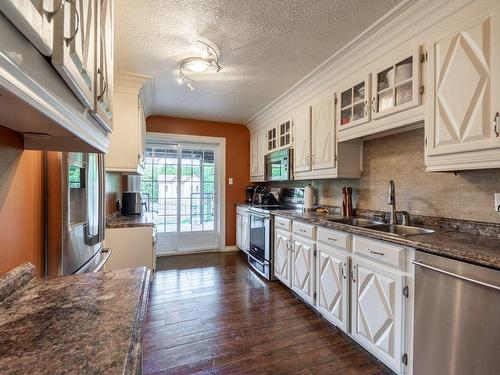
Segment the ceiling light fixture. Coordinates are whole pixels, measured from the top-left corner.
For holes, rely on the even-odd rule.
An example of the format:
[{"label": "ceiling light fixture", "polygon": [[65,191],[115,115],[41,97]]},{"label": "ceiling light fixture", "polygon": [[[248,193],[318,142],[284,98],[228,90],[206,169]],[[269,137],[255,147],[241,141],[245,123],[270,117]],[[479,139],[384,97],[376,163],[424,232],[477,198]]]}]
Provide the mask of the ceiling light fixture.
[{"label": "ceiling light fixture", "polygon": [[219,53],[217,48],[213,45],[204,41],[199,40],[196,42],[201,44],[201,56],[194,56],[183,60],[179,66],[179,76],[176,81],[180,84],[186,82],[186,87],[191,91],[195,90],[192,84],[194,81],[187,75],[191,73],[194,74],[219,72],[222,68],[219,64]]}]

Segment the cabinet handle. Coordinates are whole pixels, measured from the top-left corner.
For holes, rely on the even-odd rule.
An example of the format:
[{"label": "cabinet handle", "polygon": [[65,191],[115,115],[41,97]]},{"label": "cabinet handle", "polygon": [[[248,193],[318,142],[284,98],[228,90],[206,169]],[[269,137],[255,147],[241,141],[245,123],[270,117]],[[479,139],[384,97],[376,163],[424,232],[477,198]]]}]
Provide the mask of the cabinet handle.
[{"label": "cabinet handle", "polygon": [[371,107],[373,112],[376,113],[377,111],[376,106],[375,108],[375,103],[376,97],[373,97],[371,103]]},{"label": "cabinet handle", "polygon": [[493,123],[493,130],[495,134],[496,137],[499,137],[500,135],[498,127],[498,121],[500,114],[499,112],[496,112],[494,116]]},{"label": "cabinet handle", "polygon": [[315,165],[315,156],[313,153],[312,158],[312,165]]},{"label": "cabinet handle", "polygon": [[302,229],[299,229],[300,232],[305,233],[306,233],[306,230]]},{"label": "cabinet handle", "polygon": [[384,253],[382,252],[375,251],[370,249],[367,250],[372,254],[384,256]]},{"label": "cabinet handle", "polygon": [[356,281],[355,277],[354,279],[354,274],[356,270],[356,265],[354,266],[353,267],[351,271],[351,279],[354,284]]},{"label": "cabinet handle", "polygon": [[102,102],[102,100],[105,94],[108,89],[108,85],[107,81],[104,76],[100,68],[98,68],[97,73],[101,76],[103,80],[104,86],[101,93],[99,95],[98,93],[97,100],[100,102]]},{"label": "cabinet handle", "polygon": [[78,33],[80,26],[80,16],[78,12],[78,10],[74,2],[74,0],[64,0],[64,2],[69,3],[74,10],[74,11],[76,18],[76,26],[74,31],[73,34],[68,37],[65,37],[64,39],[66,43],[66,45],[69,45],[71,43]]},{"label": "cabinet handle", "polygon": [[342,263],[341,272],[343,279],[347,279],[346,278],[344,270],[345,263]]},{"label": "cabinet handle", "polygon": [[366,99],[364,102],[364,116],[365,118],[368,114],[367,109],[367,105],[368,103]]},{"label": "cabinet handle", "polygon": [[308,154],[306,157],[306,165],[309,166],[310,166],[310,160],[309,162],[310,157]]},{"label": "cabinet handle", "polygon": [[337,241],[337,239],[332,237],[328,237],[328,240],[335,241]]}]

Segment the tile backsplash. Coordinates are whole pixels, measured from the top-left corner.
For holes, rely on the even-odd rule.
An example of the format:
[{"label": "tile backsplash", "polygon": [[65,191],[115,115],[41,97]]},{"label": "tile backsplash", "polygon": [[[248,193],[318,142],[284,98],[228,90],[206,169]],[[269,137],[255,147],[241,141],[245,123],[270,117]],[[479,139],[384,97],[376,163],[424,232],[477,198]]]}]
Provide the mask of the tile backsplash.
[{"label": "tile backsplash", "polygon": [[394,180],[396,188],[396,209],[409,211],[414,214],[500,223],[500,214],[494,211],[494,193],[500,192],[500,169],[461,171],[456,173],[448,172],[444,173],[426,172],[424,162],[424,129],[418,129],[366,141],[363,145],[363,170],[361,179],[332,179],[290,182],[281,186],[304,186],[310,182],[316,189],[316,201],[321,204],[338,206],[342,204],[342,186],[353,186],[353,203],[356,208],[388,211],[387,200],[389,180]]}]

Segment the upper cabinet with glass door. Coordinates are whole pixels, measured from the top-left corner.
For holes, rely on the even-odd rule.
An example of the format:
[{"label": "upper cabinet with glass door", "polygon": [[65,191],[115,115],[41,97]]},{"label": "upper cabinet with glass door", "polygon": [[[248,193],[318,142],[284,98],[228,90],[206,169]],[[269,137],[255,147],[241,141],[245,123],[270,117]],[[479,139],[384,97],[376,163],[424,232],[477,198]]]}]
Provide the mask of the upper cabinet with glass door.
[{"label": "upper cabinet with glass door", "polygon": [[338,125],[337,128],[341,130],[368,122],[371,118],[371,113],[369,107],[371,79],[371,75],[368,74],[361,77],[349,80],[340,90],[338,108],[340,112],[337,116]]},{"label": "upper cabinet with glass door", "polygon": [[268,153],[277,150],[278,146],[277,128],[275,127],[271,127],[273,128],[268,129],[266,133],[267,143],[266,149],[266,153]]},{"label": "upper cabinet with glass door", "polygon": [[278,145],[280,149],[286,148],[292,146],[292,123],[291,119],[287,119],[279,124],[278,127],[278,132],[279,140]]},{"label": "upper cabinet with glass door", "polygon": [[373,119],[377,119],[392,114],[414,107],[420,104],[420,48],[416,48],[414,53],[397,60],[392,64],[384,66],[377,70],[373,75],[373,92],[372,103]]}]

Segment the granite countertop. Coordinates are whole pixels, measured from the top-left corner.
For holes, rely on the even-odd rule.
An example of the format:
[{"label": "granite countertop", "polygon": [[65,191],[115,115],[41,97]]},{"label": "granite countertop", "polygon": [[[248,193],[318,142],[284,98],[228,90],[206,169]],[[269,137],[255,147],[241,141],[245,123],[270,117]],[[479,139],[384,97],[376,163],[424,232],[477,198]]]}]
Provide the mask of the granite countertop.
[{"label": "granite countertop", "polygon": [[117,228],[140,227],[155,226],[155,218],[156,212],[143,212],[142,214],[138,215],[125,216],[119,215],[113,216],[106,219],[106,228]]},{"label": "granite countertop", "polygon": [[350,225],[328,221],[329,218],[341,218],[342,216],[313,212],[305,212],[297,210],[282,210],[271,213],[276,216],[280,216],[351,233],[386,241],[414,248],[414,249],[463,261],[474,264],[500,270],[500,239],[488,236],[454,231],[447,231],[437,230],[435,233],[402,237],[364,227],[358,227]]},{"label": "granite countertop", "polygon": [[8,374],[140,374],[142,370],[142,326],[146,315],[150,273],[145,267],[133,269],[82,274],[49,279],[34,278],[34,267],[29,262],[0,277],[0,289],[6,299],[0,301],[0,373]]}]

